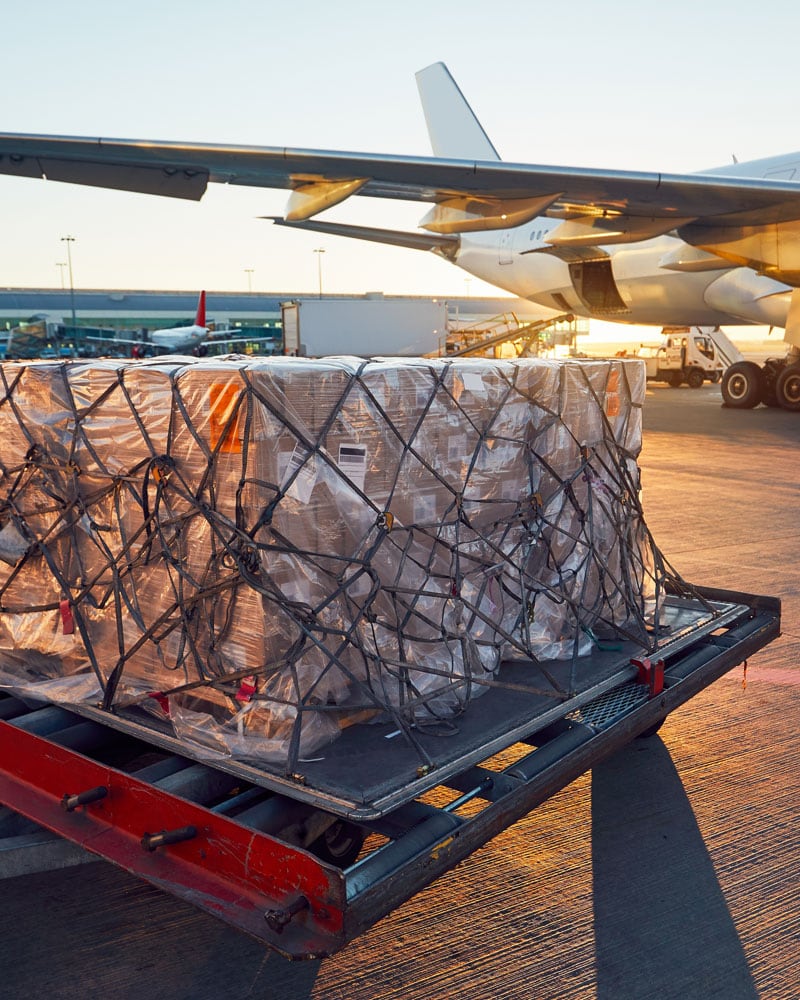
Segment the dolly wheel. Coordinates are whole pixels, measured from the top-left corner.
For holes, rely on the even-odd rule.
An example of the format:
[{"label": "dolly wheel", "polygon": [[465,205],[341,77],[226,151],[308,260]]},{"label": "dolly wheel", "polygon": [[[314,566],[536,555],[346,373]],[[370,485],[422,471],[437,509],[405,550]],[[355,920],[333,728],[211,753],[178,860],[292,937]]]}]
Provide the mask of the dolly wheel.
[{"label": "dolly wheel", "polygon": [[322,835],[309,846],[308,850],[323,862],[331,864],[343,869],[348,867],[355,862],[360,852],[367,834],[358,826],[341,819],[337,820],[329,826]]}]

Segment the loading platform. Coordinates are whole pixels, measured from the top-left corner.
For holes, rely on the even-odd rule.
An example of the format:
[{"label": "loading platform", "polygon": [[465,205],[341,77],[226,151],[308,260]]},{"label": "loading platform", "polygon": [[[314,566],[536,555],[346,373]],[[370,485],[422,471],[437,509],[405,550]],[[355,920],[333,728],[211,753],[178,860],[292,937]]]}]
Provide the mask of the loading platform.
[{"label": "loading platform", "polygon": [[381,726],[357,726],[324,753],[322,760],[304,762],[304,773],[289,775],[202,753],[123,716],[109,716],[90,706],[32,705],[6,693],[0,703],[0,839],[21,835],[21,815],[253,936],[292,959],[332,955],[410,897],[601,760],[637,736],[655,730],[669,713],[780,634],[780,603],[776,599],[695,587],[692,597],[669,598],[658,649],[646,660],[625,649],[599,651],[586,658],[584,680],[558,705],[542,697],[520,663],[503,674],[504,687],[489,691],[475,703],[477,722],[467,712],[452,734],[417,734],[431,764],[420,766],[417,748],[407,754]]}]

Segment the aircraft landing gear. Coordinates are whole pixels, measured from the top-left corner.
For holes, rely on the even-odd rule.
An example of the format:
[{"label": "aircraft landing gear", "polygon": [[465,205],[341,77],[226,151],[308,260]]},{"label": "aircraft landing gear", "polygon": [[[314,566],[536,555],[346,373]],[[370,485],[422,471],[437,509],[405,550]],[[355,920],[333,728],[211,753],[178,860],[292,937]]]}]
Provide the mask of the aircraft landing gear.
[{"label": "aircraft landing gear", "polygon": [[747,409],[753,408],[761,402],[762,394],[762,373],[758,365],[753,362],[743,361],[731,365],[724,374],[722,381],[721,388],[724,404],[729,407]]},{"label": "aircraft landing gear", "polygon": [[793,364],[784,368],[778,376],[775,385],[776,402],[784,409],[796,412],[800,410],[800,364]]}]

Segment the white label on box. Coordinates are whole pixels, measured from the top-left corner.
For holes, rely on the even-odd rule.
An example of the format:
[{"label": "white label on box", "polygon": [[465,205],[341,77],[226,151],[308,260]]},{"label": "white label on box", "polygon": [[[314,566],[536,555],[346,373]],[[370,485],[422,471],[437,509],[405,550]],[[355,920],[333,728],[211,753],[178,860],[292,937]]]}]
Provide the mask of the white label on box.
[{"label": "white label on box", "polygon": [[286,490],[286,494],[302,503],[308,503],[316,481],[316,467],[314,455],[309,456],[309,452],[298,442],[291,453],[282,453],[281,458],[281,464],[285,464],[285,471],[281,478],[281,484],[284,488],[290,479],[297,471],[296,477]]},{"label": "white label on box", "polygon": [[367,463],[367,450],[365,445],[350,443],[344,443],[339,445],[338,462],[339,468],[356,487],[364,492]]},{"label": "white label on box", "polygon": [[461,372],[461,376],[463,384],[465,390],[475,392],[484,392],[484,380],[482,374],[475,372]]}]

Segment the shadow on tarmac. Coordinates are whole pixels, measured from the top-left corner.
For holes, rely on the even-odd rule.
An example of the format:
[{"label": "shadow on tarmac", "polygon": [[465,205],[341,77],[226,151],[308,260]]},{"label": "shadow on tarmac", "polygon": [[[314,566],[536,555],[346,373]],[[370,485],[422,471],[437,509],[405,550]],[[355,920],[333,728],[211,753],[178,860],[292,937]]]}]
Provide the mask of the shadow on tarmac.
[{"label": "shadow on tarmac", "polygon": [[[594,769],[592,776],[592,857],[596,1000],[644,1000],[674,996],[686,1000],[759,1000],[743,949],[693,810],[666,745],[658,738],[637,740]],[[100,863],[5,881],[0,912],[0,965],[4,995],[20,1000],[106,996],[121,1000],[217,1000],[222,997],[256,1000],[308,1000],[327,988],[319,979],[323,967],[320,961],[291,963],[244,935],[108,865]],[[367,966],[353,996],[373,996]],[[520,981],[533,970],[530,956],[521,959]],[[425,943],[420,941],[420,961],[425,961]],[[564,966],[575,960],[565,954]]]},{"label": "shadow on tarmac", "polygon": [[685,1000],[707,1000],[713,996],[733,1000],[759,1000],[756,988],[736,929],[690,803],[666,745],[658,737],[637,740],[592,770],[592,853],[597,1000],[642,1000],[649,997],[680,996]]},{"label": "shadow on tarmac", "polygon": [[3,881],[0,915],[0,996],[21,1000],[75,1000],[90,997],[106,997],[115,1000],[276,1000],[307,1000],[313,996],[321,962],[289,962],[260,943],[109,864],[103,862]]}]

